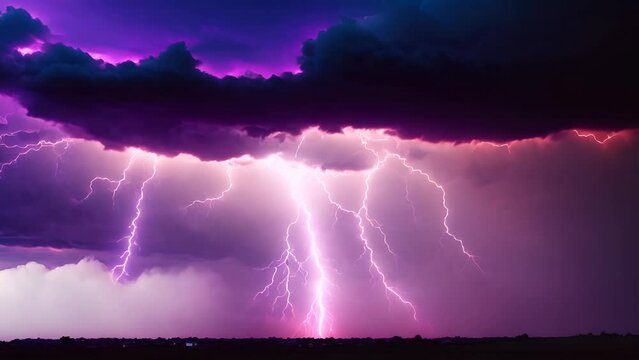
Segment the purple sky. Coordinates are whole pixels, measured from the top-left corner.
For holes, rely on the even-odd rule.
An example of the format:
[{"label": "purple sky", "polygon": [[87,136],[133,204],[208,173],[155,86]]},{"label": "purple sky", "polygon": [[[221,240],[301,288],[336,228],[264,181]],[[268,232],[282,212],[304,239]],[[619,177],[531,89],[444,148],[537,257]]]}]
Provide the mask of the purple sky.
[{"label": "purple sky", "polygon": [[137,60],[164,50],[168,44],[180,41],[186,41],[193,53],[202,60],[205,68],[214,74],[242,74],[247,71],[269,74],[298,70],[296,58],[304,41],[314,37],[318,31],[335,23],[343,17],[360,17],[375,14],[381,7],[383,1],[357,0],[309,0],[305,2],[286,0],[264,2],[245,0],[199,1],[194,0],[161,2],[145,0],[124,1],[120,0],[106,2],[93,0],[78,2],[71,2],[67,0],[39,1],[24,0],[4,1],[0,2],[1,9],[7,6],[23,7],[50,27],[55,39],[71,46],[80,48],[93,54],[104,56],[105,60],[122,61],[128,59]]},{"label": "purple sky", "polygon": [[[178,2],[18,1],[0,3],[28,10],[5,9],[0,20],[0,234],[0,339],[29,337],[284,336],[440,336],[569,335],[592,332],[639,332],[639,246],[635,226],[639,193],[639,111],[631,95],[637,73],[630,65],[638,54],[616,36],[637,28],[635,22],[627,22],[626,9],[590,0],[569,20],[556,15],[573,9],[553,2],[523,2],[515,7],[496,2],[401,1],[400,5],[371,1]],[[547,28],[516,31],[508,19],[531,25],[544,18]],[[266,75],[297,72],[269,78],[235,76],[250,70]],[[41,51],[23,56],[16,48],[37,47]],[[541,41],[557,26],[563,30],[550,41]],[[137,62],[109,65],[130,58]]]}]

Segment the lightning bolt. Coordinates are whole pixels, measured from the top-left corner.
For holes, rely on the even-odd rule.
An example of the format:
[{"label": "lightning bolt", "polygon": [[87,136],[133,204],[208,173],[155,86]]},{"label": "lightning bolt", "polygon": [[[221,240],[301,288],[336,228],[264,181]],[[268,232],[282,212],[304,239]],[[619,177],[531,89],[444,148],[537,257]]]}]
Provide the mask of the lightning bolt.
[{"label": "lightning bolt", "polygon": [[[292,278],[297,274],[303,272],[305,279],[308,274],[303,268],[302,264],[294,253],[291,243],[291,229],[299,223],[301,211],[301,207],[297,206],[297,214],[294,220],[288,224],[284,240],[285,244],[285,249],[281,254],[279,259],[270,263],[267,267],[260,270],[273,270],[270,282],[265,285],[263,289],[254,296],[255,301],[259,296],[266,295],[275,287],[277,294],[272,303],[272,311],[275,311],[275,308],[280,300],[285,301],[281,313],[281,320],[285,320],[287,309],[292,317],[294,317],[294,308],[291,299],[291,291],[290,287]],[[291,266],[291,261],[296,267],[295,274],[292,273]],[[278,276],[281,272],[280,281],[276,283]]]},{"label": "lightning bolt", "polygon": [[94,191],[94,184],[99,181],[108,182],[111,186],[115,185],[115,187],[111,190],[112,194],[112,203],[115,207],[115,201],[116,195],[118,191],[121,187],[123,183],[127,182],[127,173],[131,168],[134,162],[134,160],[139,151],[134,150],[132,154],[129,158],[128,162],[121,175],[120,179],[113,179],[106,177],[95,177],[90,181],[89,186],[89,192],[79,201],[83,202],[93,195]]},{"label": "lightning bolt", "polygon": [[217,196],[201,199],[195,200],[183,208],[183,210],[187,210],[189,208],[198,204],[205,205],[203,204],[208,204],[209,208],[212,208],[213,203],[222,200],[226,194],[232,190],[233,186],[232,175],[231,173],[232,169],[231,164],[227,161],[226,166],[227,187]]},{"label": "lightning bolt", "polygon": [[[416,306],[388,281],[388,277],[378,260],[379,254],[371,242],[368,232],[370,228],[379,234],[384,245],[384,251],[391,255],[395,256],[381,223],[371,215],[369,200],[373,189],[372,179],[391,160],[398,161],[412,175],[419,175],[425,178],[430,185],[436,187],[442,194],[442,206],[445,212],[442,223],[445,234],[459,244],[461,251],[481,270],[475,256],[469,252],[464,242],[451,231],[449,224],[450,210],[448,206],[444,187],[433,179],[428,173],[409,164],[407,159],[395,152],[375,150],[370,144],[371,140],[364,136],[360,136],[361,145],[374,156],[376,160],[374,165],[366,171],[363,186],[362,200],[357,209],[348,208],[335,199],[322,177],[323,171],[289,164],[278,155],[271,158],[276,166],[276,171],[284,175],[289,183],[292,198],[297,208],[296,216],[287,226],[284,241],[284,248],[278,259],[270,263],[264,270],[271,270],[270,279],[262,289],[255,294],[254,300],[261,296],[268,296],[271,292],[276,293],[271,306],[273,310],[281,303],[281,321],[288,315],[294,318],[294,308],[290,284],[294,277],[301,272],[306,276],[310,270],[304,267],[308,261],[314,269],[315,278],[312,288],[313,299],[302,324],[315,336],[323,337],[330,333],[332,326],[332,319],[327,305],[328,287],[330,283],[328,268],[323,259],[318,238],[313,226],[313,214],[309,205],[300,194],[301,183],[308,184],[304,176],[312,175],[326,195],[327,200],[335,209],[335,222],[339,220],[338,212],[347,213],[355,219],[359,230],[358,237],[361,242],[363,250],[360,259],[365,258],[368,263],[371,279],[376,278],[384,288],[389,304],[392,298],[410,309],[414,321],[418,320]],[[309,257],[302,261],[294,250],[291,240],[291,230],[303,222],[309,247]],[[295,154],[295,161],[306,138],[304,135],[298,144]],[[413,208],[406,185],[406,198]]]},{"label": "lightning bolt", "polygon": [[153,169],[151,175],[149,176],[141,183],[138,196],[135,207],[135,214],[131,220],[129,226],[129,233],[122,239],[126,240],[127,246],[123,253],[121,254],[120,258],[122,262],[112,268],[112,279],[117,282],[125,275],[128,275],[127,268],[129,264],[133,249],[137,244],[138,222],[142,215],[142,207],[146,186],[155,176],[157,172],[157,164],[158,162],[157,155],[153,155]]},{"label": "lightning bolt", "polygon": [[[277,157],[278,172],[284,174],[288,180],[292,198],[298,207],[295,219],[288,224],[285,239],[285,248],[278,259],[270,264],[266,269],[272,269],[270,281],[254,296],[267,295],[274,287],[277,294],[272,304],[274,309],[278,301],[284,301],[281,320],[285,318],[287,309],[292,316],[294,312],[291,296],[290,284],[292,277],[302,271],[307,274],[303,266],[309,259],[318,274],[312,289],[313,299],[303,322],[304,327],[312,329],[312,333],[318,337],[325,337],[332,329],[332,318],[327,307],[327,287],[330,283],[327,267],[324,263],[317,237],[312,221],[313,216],[309,206],[299,194],[301,180],[291,167],[284,164],[282,159]],[[360,230],[359,235],[364,250],[360,258],[368,254],[369,269],[371,276],[376,273],[385,289],[387,294],[391,294],[403,304],[410,308],[414,319],[417,320],[416,310],[413,304],[401,295],[399,291],[388,283],[387,276],[375,259],[375,254],[366,234],[366,227],[369,226],[379,232],[385,245],[386,250],[393,255],[387,236],[379,222],[369,215],[368,200],[371,189],[370,182],[372,177],[385,163],[386,159],[380,159],[376,152],[378,163],[366,174],[364,195],[360,208],[356,210],[348,209],[334,199],[325,182],[321,178],[317,169],[311,172],[307,171],[305,175],[312,174],[318,182],[325,193],[329,202],[336,208],[335,217],[338,221],[337,211],[342,211],[351,215],[356,219]],[[303,214],[310,255],[306,260],[300,261],[293,251],[290,237],[291,229],[300,223]],[[296,158],[305,139],[303,136],[295,153]],[[294,271],[291,265],[295,266]]]},{"label": "lightning bolt", "polygon": [[[278,173],[283,175],[289,185],[291,199],[296,205],[296,216],[287,226],[284,241],[284,248],[279,258],[261,270],[272,270],[270,281],[259,291],[254,295],[254,300],[261,296],[266,296],[271,292],[276,293],[272,303],[273,311],[278,303],[282,302],[281,320],[285,319],[287,314],[293,319],[295,312],[292,300],[291,281],[301,273],[304,278],[304,285],[308,283],[309,270],[304,267],[308,263],[313,266],[315,276],[311,288],[313,295],[311,303],[302,324],[306,330],[310,329],[314,337],[325,337],[332,330],[332,319],[327,306],[327,287],[331,283],[328,276],[328,270],[323,258],[317,235],[313,225],[313,216],[310,207],[302,195],[300,189],[303,184],[307,184],[306,177],[311,173],[305,168],[293,163],[287,162],[278,155],[269,158],[269,165]],[[303,260],[296,254],[292,242],[291,233],[293,228],[302,225],[305,231],[308,245],[308,257]]]},{"label": "lightning bolt", "polygon": [[[450,210],[448,206],[444,187],[433,179],[430,174],[409,164],[407,159],[396,152],[375,150],[370,144],[371,140],[362,135],[360,139],[362,146],[375,157],[375,165],[365,171],[362,199],[357,209],[350,209],[336,201],[321,176],[324,172],[317,168],[313,169],[297,164],[297,158],[306,137],[304,133],[296,149],[294,162],[283,160],[279,155],[275,156],[277,171],[285,176],[289,184],[291,198],[296,205],[296,215],[287,226],[283,241],[284,247],[279,257],[263,269],[272,271],[269,281],[253,298],[275,294],[271,304],[273,312],[280,306],[282,320],[295,317],[292,287],[292,281],[301,274],[306,285],[312,267],[314,271],[311,288],[313,296],[302,325],[318,337],[326,337],[332,330],[332,318],[328,306],[329,268],[322,257],[321,243],[313,224],[314,215],[309,204],[301,194],[300,187],[308,182],[306,176],[312,175],[325,193],[330,204],[335,207],[335,222],[339,212],[347,213],[355,219],[359,230],[358,235],[363,251],[359,259],[366,259],[372,279],[377,278],[385,289],[387,300],[393,298],[411,310],[413,319],[417,321],[417,312],[414,304],[389,282],[387,275],[378,261],[381,255],[372,243],[368,231],[372,230],[379,234],[386,253],[395,256],[382,225],[370,212],[370,195],[373,190],[372,179],[390,160],[399,161],[409,174],[422,176],[442,193],[441,204],[445,212],[442,222],[445,234],[458,243],[462,251],[481,270],[474,255],[469,252],[463,241],[452,232],[449,225]],[[134,247],[138,245],[139,222],[142,217],[146,186],[157,174],[157,155],[153,155],[153,172],[140,184],[134,214],[129,223],[127,235],[121,239],[126,241],[126,247],[120,256],[121,262],[113,267],[111,275],[114,281],[120,281],[127,273]],[[0,165],[0,173],[17,162],[23,157],[46,148],[53,148],[64,143],[64,151],[57,156],[61,157],[68,148],[71,139],[63,139],[53,142],[44,140],[24,145],[6,145],[5,139],[19,134],[19,132],[0,135],[1,148],[19,150],[15,157]],[[112,201],[114,205],[117,193],[128,180],[128,174],[141,150],[134,150],[118,179],[101,176],[93,178],[89,184],[89,191],[80,201],[85,201],[94,194],[96,182],[107,182],[112,189]],[[184,209],[197,205],[207,205],[211,207],[233,189],[232,163],[226,162],[227,187],[218,195],[190,202]],[[296,252],[292,242],[292,230],[299,226],[303,227],[308,247],[306,259],[302,260]],[[405,196],[415,214],[415,209],[406,185]],[[577,134],[582,137],[591,137],[602,144],[610,138],[601,141],[592,134]],[[510,152],[509,144],[490,144],[499,147],[506,146]]]},{"label": "lightning bolt", "polygon": [[[41,140],[37,142],[24,145],[7,145],[4,141],[5,138],[17,135],[20,131],[16,132],[4,134],[0,136],[0,146],[6,149],[19,149],[18,153],[12,158],[7,161],[0,164],[0,178],[3,172],[8,168],[18,163],[20,159],[32,153],[36,153],[45,148],[50,148],[54,150],[59,144],[65,144],[64,153],[68,149],[69,143],[73,139],[65,138],[55,141]],[[58,160],[60,159],[61,154],[56,153]],[[56,164],[56,174],[57,172],[57,162]]]},{"label": "lightning bolt", "polygon": [[[56,153],[57,159],[55,172],[57,175],[60,158],[67,152],[71,142],[75,140],[70,138],[65,138],[55,141],[40,140],[38,142],[21,145],[6,145],[5,139],[12,137],[24,132],[25,131],[17,131],[0,135],[0,147],[7,149],[19,149],[18,153],[13,157],[7,161],[0,164],[0,177],[6,169],[16,164],[23,158],[32,153],[36,153],[46,148],[51,148]],[[123,238],[127,243],[127,247],[120,257],[123,262],[113,267],[112,272],[112,277],[115,281],[119,281],[123,276],[127,274],[127,267],[129,263],[133,248],[136,244],[136,237],[138,229],[138,222],[142,214],[142,202],[144,198],[144,190],[148,182],[155,176],[157,169],[157,156],[154,155],[153,171],[150,177],[145,180],[141,185],[137,201],[135,214],[129,225],[129,234]],[[89,185],[90,190],[86,196],[81,199],[82,202],[89,198],[94,192],[94,186],[97,181],[106,181],[115,186],[112,191],[112,200],[115,205],[115,197],[119,189],[127,180],[127,174],[133,165],[135,157],[139,151],[135,149],[120,178],[116,180],[105,177],[96,177],[92,179]],[[59,153],[55,150],[60,144],[64,145],[63,151]]]},{"label": "lightning bolt", "polygon": [[375,156],[376,162],[371,169],[367,171],[364,182],[364,194],[358,210],[350,210],[333,200],[325,185],[324,190],[328,197],[330,202],[338,209],[348,213],[356,218],[359,229],[359,238],[363,246],[363,250],[360,259],[367,255],[371,276],[376,275],[384,287],[386,294],[390,294],[410,309],[414,320],[417,321],[417,312],[413,303],[405,298],[397,289],[389,284],[386,274],[376,260],[375,252],[366,233],[366,224],[378,231],[381,236],[387,252],[393,255],[395,255],[390,246],[387,235],[384,231],[380,223],[374,218],[370,216],[369,200],[371,189],[371,181],[374,175],[384,166],[388,159],[388,156],[382,158],[379,153],[370,148],[367,139],[362,136],[360,140],[364,148]]},{"label": "lightning bolt", "polygon": [[391,156],[399,160],[405,168],[409,170],[410,174],[416,174],[426,178],[427,181],[438,189],[441,193],[441,203],[445,212],[442,223],[446,235],[458,243],[462,251],[477,267],[481,272],[481,268],[478,263],[476,256],[469,252],[462,239],[461,239],[451,232],[448,222],[450,214],[450,210],[447,204],[446,198],[447,194],[443,186],[432,178],[429,174],[419,169],[414,167],[408,163],[407,159],[396,153],[392,153]]},{"label": "lightning bolt", "polygon": [[9,145],[5,143],[5,139],[13,137],[23,133],[32,134],[35,132],[30,132],[22,130],[12,132],[8,133],[0,134],[0,145],[2,148],[9,149],[17,148],[21,149],[25,149],[30,146],[34,146],[36,144],[16,145]]},{"label": "lightning bolt", "polygon": [[484,145],[493,146],[491,147],[500,148],[506,148],[509,154],[512,154],[511,147],[512,143],[497,143],[489,141],[472,141],[471,144]]},{"label": "lightning bolt", "polygon": [[593,133],[585,133],[579,130],[574,129],[573,131],[578,137],[583,138],[589,138],[601,145],[603,145],[608,141],[614,138],[619,134],[614,132],[606,134],[606,137],[602,140],[601,140]]},{"label": "lightning bolt", "polygon": [[314,318],[316,324],[315,327],[316,335],[320,338],[324,338],[330,329],[326,329],[327,323],[330,319],[325,302],[326,291],[326,287],[329,282],[324,264],[323,265],[321,253],[317,241],[317,237],[312,226],[312,217],[307,205],[299,199],[297,199],[299,205],[302,209],[305,215],[305,219],[306,231],[309,237],[311,258],[315,267],[319,274],[319,278],[316,281],[314,287],[314,298],[303,324],[306,325],[311,325]]}]

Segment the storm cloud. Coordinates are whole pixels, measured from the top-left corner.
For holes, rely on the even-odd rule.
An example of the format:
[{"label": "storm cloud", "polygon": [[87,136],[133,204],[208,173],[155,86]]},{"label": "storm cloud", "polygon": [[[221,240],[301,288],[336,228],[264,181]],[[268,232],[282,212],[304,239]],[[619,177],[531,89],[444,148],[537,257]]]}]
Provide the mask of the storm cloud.
[{"label": "storm cloud", "polygon": [[[621,1],[607,7],[604,1],[591,0],[572,5],[548,1],[523,1],[507,6],[495,1],[472,2],[403,1],[389,5],[380,14],[360,19],[345,19],[304,43],[298,60],[302,73],[275,76],[215,77],[199,70],[200,63],[183,42],[172,44],[165,51],[136,63],[129,61],[115,65],[96,59],[81,50],[58,43],[43,43],[39,52],[24,56],[16,51],[3,50],[0,61],[1,90],[19,100],[33,116],[57,122],[73,135],[97,140],[112,148],[135,146],[164,154],[191,153],[203,159],[224,159],[245,154],[257,155],[269,153],[262,145],[264,139],[276,143],[286,134],[296,135],[312,125],[329,132],[339,132],[343,127],[387,128],[405,138],[419,138],[432,141],[509,140],[540,136],[570,128],[613,130],[638,127],[638,110],[636,105],[638,52],[633,44],[639,31],[633,17],[639,5],[632,1]],[[24,11],[8,8],[0,17],[4,23],[20,15],[21,30],[9,33],[0,40],[6,50],[46,40],[47,28]]]}]

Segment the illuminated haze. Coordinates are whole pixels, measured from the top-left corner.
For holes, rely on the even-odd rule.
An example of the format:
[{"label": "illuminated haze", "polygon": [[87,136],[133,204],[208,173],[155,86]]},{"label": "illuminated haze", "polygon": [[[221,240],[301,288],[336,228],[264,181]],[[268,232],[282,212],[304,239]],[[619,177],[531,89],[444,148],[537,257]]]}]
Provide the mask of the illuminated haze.
[{"label": "illuminated haze", "polygon": [[[158,56],[116,67],[96,62],[98,52],[145,59],[158,43],[136,50],[118,34],[119,48],[103,38],[56,34],[21,10],[7,9],[0,17],[0,28],[14,29],[0,42],[0,126],[0,320],[0,339],[31,337],[126,337],[189,336],[231,337],[304,336],[321,337],[448,336],[559,335],[639,331],[639,271],[635,208],[639,200],[639,144],[635,108],[625,91],[629,85],[597,89],[605,77],[594,76],[579,96],[566,87],[556,94],[564,102],[560,105],[524,86],[514,91],[527,101],[503,101],[505,111],[497,111],[502,90],[536,76],[521,69],[519,49],[496,42],[471,54],[459,53],[459,43],[442,47],[463,64],[502,55],[510,60],[500,63],[514,76],[490,97],[475,96],[486,68],[451,80],[471,78],[458,97],[448,97],[450,88],[423,93],[422,80],[439,82],[440,68],[414,53],[394,63],[398,49],[415,48],[386,31],[408,15],[404,7],[384,9],[382,15],[360,18],[383,9],[353,2],[351,7],[321,12],[307,37],[337,21],[336,13],[359,17],[357,22],[343,21],[304,44],[298,73],[269,78],[218,78],[199,71],[213,65],[226,74],[259,63],[257,54],[273,54],[274,49],[247,50],[224,34],[208,29],[226,55],[208,65],[203,37],[193,43],[206,63],[197,63],[184,43],[171,46]],[[432,26],[429,15],[436,14],[442,24],[451,21],[449,9],[435,0],[427,17],[415,19],[415,26]],[[279,58],[261,68],[265,74],[290,70],[291,64]],[[62,37],[92,50],[91,54],[48,42]],[[34,15],[60,23],[61,11],[42,7]],[[421,41],[432,45],[468,29],[455,29]],[[343,38],[361,46],[355,53],[340,53]],[[180,23],[171,22],[163,33],[184,37]],[[395,65],[377,80],[372,78],[389,59]],[[332,93],[338,88],[355,94],[343,100]],[[599,56],[583,64],[583,70],[601,65]],[[370,80],[381,97],[368,100]],[[583,112],[573,104],[596,98]],[[237,28],[236,41],[255,29]],[[545,49],[531,58],[545,65]],[[353,67],[359,54],[372,61]],[[313,22],[296,7],[302,22]]]}]

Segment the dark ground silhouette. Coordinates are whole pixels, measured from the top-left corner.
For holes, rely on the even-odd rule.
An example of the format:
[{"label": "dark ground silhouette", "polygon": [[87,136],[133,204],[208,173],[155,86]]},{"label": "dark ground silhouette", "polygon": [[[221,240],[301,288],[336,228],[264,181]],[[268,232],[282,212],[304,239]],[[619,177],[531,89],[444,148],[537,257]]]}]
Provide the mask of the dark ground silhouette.
[{"label": "dark ground silhouette", "polygon": [[524,335],[513,338],[453,338],[423,339],[419,337],[408,339],[396,337],[385,339],[305,339],[282,339],[278,338],[258,339],[205,339],[191,338],[151,339],[76,339],[64,337],[57,340],[37,339],[14,340],[0,343],[0,359],[27,359],[31,358],[64,359],[154,359],[176,358],[213,359],[377,359],[588,359],[592,358],[607,359],[639,359],[639,336],[607,334],[603,333],[597,336],[587,335],[558,338],[530,338]]}]

